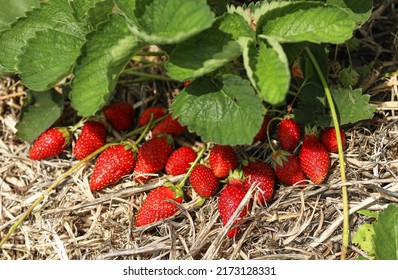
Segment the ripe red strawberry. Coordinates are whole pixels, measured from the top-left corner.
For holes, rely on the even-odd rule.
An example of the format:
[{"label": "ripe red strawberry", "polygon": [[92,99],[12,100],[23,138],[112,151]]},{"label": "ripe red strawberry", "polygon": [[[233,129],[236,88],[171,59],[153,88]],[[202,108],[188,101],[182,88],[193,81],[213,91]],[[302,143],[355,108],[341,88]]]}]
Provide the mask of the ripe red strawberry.
[{"label": "ripe red strawberry", "polygon": [[191,82],[191,80],[186,80],[183,85],[184,87],[184,88],[188,86]]},{"label": "ripe red strawberry", "polygon": [[148,180],[151,175],[159,172],[163,170],[171,154],[173,149],[173,145],[171,137],[165,136],[158,136],[160,137],[155,137],[142,144],[138,151],[137,161],[134,172],[135,174],[135,181],[139,181],[144,182]]},{"label": "ripe red strawberry", "polygon": [[[218,204],[218,208],[223,225],[226,225],[231,218],[246,194],[243,184],[242,180],[232,178],[224,188],[221,192],[219,197]],[[229,238],[233,238],[239,235],[240,231],[240,226],[234,226],[228,231],[227,235]],[[247,213],[249,207],[244,207],[238,216],[238,218],[233,222],[233,226],[241,222],[240,221]]]},{"label": "ripe red strawberry", "polygon": [[262,204],[270,201],[273,195],[274,191],[275,179],[275,175],[273,169],[269,165],[262,161],[249,161],[248,165],[242,165],[242,170],[245,176],[244,185],[245,190],[248,191],[253,184],[258,188],[257,197],[257,201]]},{"label": "ripe red strawberry", "polygon": [[263,142],[266,141],[267,137],[267,128],[268,124],[271,119],[270,116],[266,115],[265,115],[263,120],[262,125],[260,129],[256,135],[253,140],[253,144],[254,143],[258,141],[259,141]]},{"label": "ripe red strawberry", "polygon": [[191,167],[191,163],[195,161],[197,156],[196,152],[191,148],[186,146],[183,146],[173,151],[167,161],[165,168],[166,173],[170,175],[178,175],[186,173],[189,168]]},{"label": "ripe red strawberry", "polygon": [[149,193],[138,212],[136,218],[135,223],[137,227],[147,225],[161,220],[169,217],[173,215],[178,211],[178,207],[167,200],[173,200],[178,203],[182,203],[182,196],[178,196],[175,190],[170,187],[164,186],[155,189],[150,192]]},{"label": "ripe red strawberry", "polygon": [[299,158],[295,155],[294,155],[289,152],[280,150],[273,154],[272,159],[273,157],[272,165],[275,171],[276,178],[277,178],[283,183],[290,186],[302,181],[306,180],[306,177],[302,170],[300,165]]},{"label": "ripe red strawberry", "polygon": [[301,135],[301,130],[299,126],[295,120],[291,118],[284,118],[280,123],[278,127],[277,135],[280,142],[280,146],[285,150],[290,151],[292,152],[298,145],[300,141]]},{"label": "ripe red strawberry", "polygon": [[236,153],[232,146],[226,145],[221,145],[215,144],[210,151],[209,161],[211,169],[216,177],[220,178],[224,178],[228,176],[230,171],[234,170],[238,165],[238,158]]},{"label": "ripe red strawberry", "polygon": [[134,153],[131,148],[127,145],[120,144],[118,145],[111,146],[102,152],[98,157],[96,161],[92,175],[90,179],[90,188],[96,191],[100,190],[119,181],[122,177],[128,174],[133,170],[135,162],[135,158]]},{"label": "ripe red strawberry", "polygon": [[106,118],[114,128],[120,131],[127,130],[131,128],[134,122],[135,118],[135,110],[132,104],[125,102],[119,102],[117,103],[111,104],[105,107],[104,106],[103,113]]},{"label": "ripe red strawberry", "polygon": [[141,114],[138,119],[138,126],[144,126],[148,124],[150,120],[151,115],[153,112],[153,120],[151,121],[154,121],[159,118],[165,115],[166,114],[166,110],[163,107],[159,106],[152,106],[147,108],[141,113]]},{"label": "ripe red strawberry", "polygon": [[57,127],[55,128],[50,128],[45,131],[36,139],[31,148],[29,152],[29,157],[34,160],[41,160],[47,158],[54,157],[60,155],[65,148],[70,142],[70,133],[68,129],[64,127]]},{"label": "ripe red strawberry", "polygon": [[[334,128],[335,127],[329,127],[322,131],[320,138],[320,141],[324,146],[328,152],[334,152],[332,153],[338,152],[338,148],[337,141],[336,132]],[[346,136],[344,131],[340,128],[340,136],[342,144],[342,147],[344,147],[346,142]]]},{"label": "ripe red strawberry", "polygon": [[78,160],[82,160],[93,152],[100,148],[105,144],[106,140],[106,133],[107,133],[105,125],[101,122],[97,121],[88,121],[84,123],[84,124],[80,134],[77,139],[74,147],[73,152],[75,156]]},{"label": "ripe red strawberry", "polygon": [[198,164],[193,168],[189,179],[192,186],[195,191],[199,196],[204,197],[209,197],[213,196],[218,192],[220,183],[217,177],[215,176],[210,168],[202,164]]},{"label": "ripe red strawberry", "polygon": [[330,160],[329,155],[325,148],[319,141],[315,132],[310,131],[306,131],[301,148],[299,154],[300,165],[303,171],[310,180],[316,184],[321,184],[325,179],[327,175],[329,170]]},{"label": "ripe red strawberry", "polygon": [[152,133],[154,135],[164,134],[168,134],[174,136],[178,136],[182,134],[186,131],[186,126],[182,126],[178,121],[178,119],[173,119],[171,115],[171,114],[161,121],[153,128]]}]

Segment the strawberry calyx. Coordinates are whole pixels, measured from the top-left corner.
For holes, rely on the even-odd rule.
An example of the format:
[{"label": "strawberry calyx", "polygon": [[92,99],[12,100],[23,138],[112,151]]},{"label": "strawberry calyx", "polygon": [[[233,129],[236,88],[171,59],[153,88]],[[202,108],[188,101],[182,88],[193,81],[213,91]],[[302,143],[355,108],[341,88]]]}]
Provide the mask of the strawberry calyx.
[{"label": "strawberry calyx", "polygon": [[62,133],[63,138],[65,139],[64,146],[65,147],[69,145],[71,141],[71,134],[70,130],[66,127],[57,127],[57,130]]},{"label": "strawberry calyx", "polygon": [[284,162],[287,162],[289,156],[294,155],[290,152],[285,150],[274,150],[272,154],[271,166],[274,170],[278,167],[277,166],[283,167],[284,166]]}]

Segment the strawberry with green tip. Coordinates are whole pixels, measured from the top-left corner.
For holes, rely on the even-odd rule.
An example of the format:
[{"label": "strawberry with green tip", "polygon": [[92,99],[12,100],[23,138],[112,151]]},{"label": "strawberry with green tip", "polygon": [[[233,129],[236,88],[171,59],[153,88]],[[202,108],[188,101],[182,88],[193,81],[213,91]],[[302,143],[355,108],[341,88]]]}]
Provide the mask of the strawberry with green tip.
[{"label": "strawberry with green tip", "polygon": [[[231,218],[238,207],[244,198],[246,194],[242,179],[237,178],[233,176],[228,179],[228,183],[223,189],[220,194],[218,202],[218,208],[220,215],[221,220],[224,226],[226,225]],[[237,237],[240,233],[241,229],[238,225],[246,215],[248,211],[249,206],[245,206],[239,214],[237,218],[233,223],[233,227],[228,231],[227,236],[231,238]]]},{"label": "strawberry with green tip", "polygon": [[160,106],[152,106],[147,108],[140,114],[140,115],[138,119],[138,126],[144,126],[148,124],[150,120],[151,116],[151,114],[153,114],[153,118],[152,121],[154,121],[162,117],[166,114],[166,109]]},{"label": "strawberry with green tip", "polygon": [[[320,138],[320,141],[329,153],[330,152],[334,153],[338,152],[338,146],[337,142],[336,131],[334,127],[328,127],[322,131]],[[346,137],[345,133],[343,129],[339,128],[341,142],[342,144],[343,149],[344,148],[346,141]]]},{"label": "strawberry with green tip", "polygon": [[135,176],[134,180],[137,182],[144,182],[150,179],[151,175],[156,174],[164,169],[167,162],[173,150],[173,141],[171,135],[163,135],[161,136],[156,136],[142,144],[138,151],[137,160],[136,165],[134,171]]},{"label": "strawberry with green tip", "polygon": [[219,179],[215,176],[210,168],[202,164],[197,164],[192,170],[190,177],[190,183],[195,191],[199,196],[207,198],[213,196],[217,193],[219,189],[220,183]]},{"label": "strawberry with green tip", "polygon": [[197,155],[195,151],[191,148],[186,146],[182,146],[172,152],[170,156],[167,161],[165,168],[166,173],[170,175],[174,175],[174,176],[186,173],[191,166],[191,162],[192,164],[196,159]]},{"label": "strawberry with green tip", "polygon": [[132,104],[125,102],[119,102],[108,105],[103,108],[103,113],[106,118],[112,126],[116,129],[120,131],[124,131],[130,129],[134,123],[135,119],[135,110]]},{"label": "strawberry with green tip", "polygon": [[73,152],[77,160],[81,160],[85,158],[92,153],[103,146],[105,144],[107,131],[105,126],[102,122],[98,121],[86,121],[83,126],[80,134],[77,139],[73,149]]},{"label": "strawberry with green tip", "polygon": [[236,169],[238,165],[238,158],[236,153],[233,147],[229,145],[223,145],[215,144],[210,151],[209,160],[210,166],[214,174],[218,178],[226,178],[232,170]]},{"label": "strawberry with green tip", "polygon": [[277,132],[277,133],[281,148],[283,149],[291,152],[295,151],[294,150],[298,145],[300,141],[301,137],[301,131],[300,127],[296,121],[292,118],[288,117],[282,120],[279,124]]},{"label": "strawberry with green tip", "polygon": [[242,170],[245,177],[244,183],[244,187],[247,192],[253,184],[258,190],[256,199],[258,203],[263,204],[270,201],[273,195],[274,191],[275,181],[275,177],[274,170],[266,163],[262,161],[257,160],[255,161],[250,161],[245,165],[242,166]]},{"label": "strawberry with green tip", "polygon": [[294,155],[287,151],[280,150],[273,153],[272,158],[272,166],[275,171],[275,177],[284,184],[290,186],[306,180],[306,177],[304,173],[301,168],[300,163],[298,156]]},{"label": "strawberry with green tip", "polygon": [[131,173],[134,167],[135,161],[135,155],[132,148],[129,144],[119,144],[117,145],[111,146],[104,150],[98,157],[94,166],[94,169],[89,182],[91,190],[98,191],[119,181],[122,177]]},{"label": "strawberry with green tip", "polygon": [[316,130],[314,129],[306,129],[301,148],[299,154],[300,165],[303,171],[310,180],[316,184],[321,184],[326,178],[329,170],[330,162],[329,154],[323,145],[319,141]]},{"label": "strawberry with green tip", "polygon": [[143,203],[138,211],[135,221],[137,227],[151,224],[161,220],[165,219],[173,215],[178,212],[178,207],[169,201],[174,201],[179,204],[183,203],[183,198],[173,187],[167,186],[162,186],[149,192]]},{"label": "strawberry with green tip", "polygon": [[29,157],[34,160],[40,160],[57,156],[59,156],[70,142],[70,133],[68,129],[64,127],[53,127],[55,128],[50,128],[43,132],[34,142],[29,152]]}]

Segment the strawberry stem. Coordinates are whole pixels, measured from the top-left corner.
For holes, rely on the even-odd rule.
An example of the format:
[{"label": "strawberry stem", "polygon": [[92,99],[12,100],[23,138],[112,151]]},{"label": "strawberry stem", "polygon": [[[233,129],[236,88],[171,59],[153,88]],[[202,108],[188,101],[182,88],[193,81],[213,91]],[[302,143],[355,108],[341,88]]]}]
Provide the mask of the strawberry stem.
[{"label": "strawberry stem", "polygon": [[181,189],[184,185],[186,181],[190,175],[193,169],[197,164],[200,160],[202,156],[206,149],[206,145],[205,144],[199,152],[194,162],[193,162],[185,175],[178,185],[177,188],[177,189]]},{"label": "strawberry stem", "polygon": [[[166,115],[159,118],[151,122],[153,123],[149,126],[142,126],[135,129],[125,134],[124,137],[127,138],[131,137],[137,134],[142,132],[142,131],[147,129],[147,127],[153,128],[154,125],[158,123],[164,119],[169,115],[167,113]],[[144,135],[146,134],[144,133],[143,133]]]},{"label": "strawberry stem", "polygon": [[[345,165],[342,145],[338,119],[332,96],[329,88],[321,69],[314,56],[310,49],[306,46],[305,50],[307,54],[314,66],[318,74],[324,88],[325,93],[332,115],[333,122],[336,134],[337,141],[338,147],[338,154],[339,158],[341,179],[344,184],[346,182],[345,169]],[[342,250],[341,259],[344,260],[346,259],[347,250],[349,241],[349,210],[348,197],[347,186],[343,184],[342,189],[343,211],[343,227],[342,246]]]},{"label": "strawberry stem", "polygon": [[270,147],[273,153],[277,152],[276,151],[272,144],[269,131],[270,129],[271,124],[272,122],[277,120],[281,121],[283,119],[279,117],[275,117],[273,118],[268,122],[267,127],[267,131],[266,136],[267,134],[267,140]]}]

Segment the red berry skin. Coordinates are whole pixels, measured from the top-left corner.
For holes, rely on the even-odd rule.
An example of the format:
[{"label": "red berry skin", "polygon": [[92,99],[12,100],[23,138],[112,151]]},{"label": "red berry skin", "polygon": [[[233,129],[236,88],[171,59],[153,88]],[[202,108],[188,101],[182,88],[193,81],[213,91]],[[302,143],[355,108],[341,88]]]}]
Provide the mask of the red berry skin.
[{"label": "red berry skin", "polygon": [[103,151],[98,157],[96,161],[92,175],[90,179],[90,190],[98,191],[117,182],[124,176],[132,172],[135,162],[135,157],[133,151],[128,147],[124,145],[120,144],[119,145],[111,146]]},{"label": "red berry skin", "polygon": [[210,166],[214,174],[218,178],[224,178],[228,176],[229,172],[237,168],[238,164],[238,158],[236,153],[232,146],[226,145],[221,145],[215,144],[210,151],[209,160]]},{"label": "red berry skin", "polygon": [[164,134],[168,134],[174,136],[179,136],[183,134],[186,130],[186,126],[182,126],[179,122],[178,119],[173,119],[171,115],[168,115],[166,118],[161,121],[153,128],[152,133],[155,137],[155,135]]},{"label": "red berry skin", "polygon": [[284,150],[292,152],[298,145],[300,141],[301,137],[301,131],[300,127],[294,119],[290,118],[284,118],[280,123],[278,127],[277,135],[280,142],[280,145]]},{"label": "red berry skin", "polygon": [[329,154],[323,145],[321,144],[316,136],[311,134],[304,137],[302,146],[299,153],[300,166],[305,174],[310,180],[316,184],[321,184],[325,180],[329,170],[330,162]]},{"label": "red berry skin", "polygon": [[117,103],[111,104],[105,107],[104,106],[103,113],[106,118],[114,128],[120,131],[128,130],[132,127],[135,120],[135,110],[132,104],[125,102],[119,102]]},{"label": "red berry skin", "polygon": [[191,148],[189,147],[183,146],[173,151],[167,161],[165,168],[166,173],[170,175],[174,175],[174,176],[186,173],[189,168],[191,167],[191,163],[193,163],[196,159],[197,155],[195,151]]},{"label": "red berry skin", "polygon": [[142,144],[138,151],[137,160],[136,165],[134,170],[136,182],[144,182],[150,179],[151,174],[155,174],[163,170],[172,152],[173,148],[173,144],[169,137],[165,136],[161,136],[159,137],[155,137],[149,140]]},{"label": "red berry skin", "polygon": [[275,182],[275,176],[274,171],[269,165],[264,162],[260,161],[249,161],[248,166],[242,166],[242,170],[245,178],[244,183],[244,187],[247,192],[253,184],[258,188],[257,199],[258,203],[263,204],[270,201],[272,197],[274,192]]},{"label": "red berry skin", "polygon": [[[338,148],[337,141],[336,132],[334,128],[335,127],[330,127],[321,132],[320,141],[321,142],[328,152],[334,153],[338,152]],[[344,148],[346,141],[346,136],[344,131],[340,128],[340,136],[342,144],[343,149]]]},{"label": "red berry skin", "polygon": [[66,128],[62,128],[56,127],[54,128],[50,128],[45,131],[36,139],[31,148],[29,152],[29,157],[34,160],[40,160],[57,156],[61,154],[70,141],[70,131]]},{"label": "red berry skin", "polygon": [[171,187],[162,186],[155,189],[150,192],[144,201],[137,214],[136,218],[135,223],[137,227],[147,225],[164,219],[169,217],[173,215],[178,211],[178,207],[167,200],[173,200],[180,204],[183,200],[181,196],[177,197],[175,191],[170,188]]},{"label": "red berry skin", "polygon": [[215,176],[210,168],[202,164],[197,164],[193,169],[190,175],[190,182],[193,188],[198,195],[206,198],[214,196],[218,192],[220,183],[217,177]]},{"label": "red berry skin", "polygon": [[106,135],[107,133],[105,125],[101,122],[97,121],[89,121],[84,123],[80,134],[77,139],[74,147],[73,152],[77,160],[82,160],[93,152],[100,148],[105,144],[106,140]]},{"label": "red berry skin", "polygon": [[260,129],[253,139],[253,143],[254,143],[258,141],[263,142],[267,140],[267,128],[268,124],[271,119],[270,116],[266,115],[265,115],[263,120],[262,125]]},{"label": "red berry skin", "polygon": [[[243,183],[238,180],[233,180],[227,184],[221,192],[219,197],[218,204],[218,208],[223,225],[225,226],[231,218],[246,194],[246,192],[244,188]],[[227,235],[229,238],[233,238],[239,235],[241,230],[239,226],[234,226],[228,231]],[[233,226],[234,225],[238,224],[243,217],[247,214],[248,207],[244,207],[238,216],[238,218],[233,222]]]},{"label": "red berry skin", "polygon": [[290,186],[302,181],[306,180],[306,177],[304,173],[301,168],[299,158],[295,155],[288,155],[287,157],[286,155],[286,160],[281,160],[280,164],[274,162],[275,172],[276,178],[280,180],[282,183]]},{"label": "red berry skin", "polygon": [[154,121],[159,118],[164,116],[166,114],[166,110],[163,107],[159,106],[153,106],[146,108],[141,114],[138,119],[138,126],[144,126],[148,124],[150,120],[151,116],[152,112],[153,114],[153,120],[151,121]]}]

